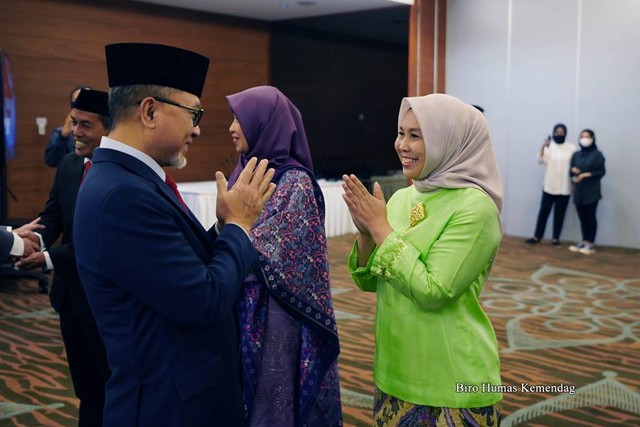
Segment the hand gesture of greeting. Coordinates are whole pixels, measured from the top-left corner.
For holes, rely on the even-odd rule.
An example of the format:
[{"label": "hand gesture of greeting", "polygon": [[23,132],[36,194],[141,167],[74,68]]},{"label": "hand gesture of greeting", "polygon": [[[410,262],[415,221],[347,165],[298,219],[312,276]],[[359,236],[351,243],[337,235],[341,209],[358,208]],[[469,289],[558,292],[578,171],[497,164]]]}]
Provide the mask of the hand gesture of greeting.
[{"label": "hand gesture of greeting", "polygon": [[369,193],[367,189],[355,175],[343,175],[343,188],[345,191],[343,197],[348,207],[354,223],[360,233],[371,236],[377,245],[381,245],[385,238],[393,231],[387,220],[385,199],[380,185],[376,182],[374,186],[373,194]]},{"label": "hand gesture of greeting", "polygon": [[232,222],[242,227],[248,232],[258,218],[265,204],[271,196],[276,187],[276,183],[270,183],[276,170],[272,169],[267,170],[268,161],[264,159],[258,164],[257,158],[253,157],[247,164],[231,189],[227,191],[227,181],[221,171],[216,172],[217,192],[216,213],[221,224]]}]

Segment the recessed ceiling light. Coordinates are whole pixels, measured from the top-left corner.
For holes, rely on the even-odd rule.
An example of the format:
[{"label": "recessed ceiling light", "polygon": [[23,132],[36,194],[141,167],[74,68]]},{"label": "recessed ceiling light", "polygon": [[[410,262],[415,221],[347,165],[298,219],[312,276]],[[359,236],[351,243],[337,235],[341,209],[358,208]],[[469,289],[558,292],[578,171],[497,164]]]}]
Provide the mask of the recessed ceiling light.
[{"label": "recessed ceiling light", "polygon": [[317,1],[313,0],[299,0],[298,3],[298,5],[303,6],[315,6],[317,3]]},{"label": "recessed ceiling light", "polygon": [[280,3],[278,6],[283,9],[285,9],[289,8],[289,4],[287,3]]}]

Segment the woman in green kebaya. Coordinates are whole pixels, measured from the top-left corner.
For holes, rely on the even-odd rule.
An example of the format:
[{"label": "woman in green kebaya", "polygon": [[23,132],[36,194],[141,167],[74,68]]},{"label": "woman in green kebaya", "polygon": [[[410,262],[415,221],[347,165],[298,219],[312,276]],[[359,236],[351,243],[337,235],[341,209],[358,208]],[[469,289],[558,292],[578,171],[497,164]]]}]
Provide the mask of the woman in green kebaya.
[{"label": "woman in green kebaya", "polygon": [[500,366],[497,340],[492,325],[480,305],[479,296],[497,252],[501,236],[500,211],[502,204],[502,185],[486,121],[478,110],[449,95],[435,94],[429,96],[404,98],[400,108],[395,146],[405,175],[414,185],[396,192],[386,205],[380,186],[376,183],[371,195],[355,175],[343,176],[344,197],[359,233],[348,261],[348,267],[356,284],[363,290],[377,293],[376,344],[374,369],[375,395],[374,420],[376,426],[427,426],[497,425],[500,419]]}]

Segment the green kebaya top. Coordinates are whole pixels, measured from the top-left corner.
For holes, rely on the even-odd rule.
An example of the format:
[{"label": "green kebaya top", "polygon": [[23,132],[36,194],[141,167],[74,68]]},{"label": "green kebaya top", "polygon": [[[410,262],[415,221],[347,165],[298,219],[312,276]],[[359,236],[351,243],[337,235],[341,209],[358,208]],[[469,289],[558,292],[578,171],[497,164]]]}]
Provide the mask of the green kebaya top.
[{"label": "green kebaya top", "polygon": [[[489,406],[501,400],[503,394],[490,392],[501,384],[497,339],[492,325],[480,305],[479,295],[487,278],[501,239],[500,217],[495,203],[483,192],[474,188],[442,189],[432,192],[419,192],[413,186],[396,192],[387,204],[388,221],[394,230],[379,247],[375,248],[365,267],[357,267],[357,243],[348,258],[348,267],[357,286],[363,290],[377,293],[375,336],[374,382],[385,393],[411,403],[436,407],[467,408]],[[424,205],[426,217],[410,227],[410,212],[420,204]],[[478,392],[471,392],[473,386],[478,386]]]}]

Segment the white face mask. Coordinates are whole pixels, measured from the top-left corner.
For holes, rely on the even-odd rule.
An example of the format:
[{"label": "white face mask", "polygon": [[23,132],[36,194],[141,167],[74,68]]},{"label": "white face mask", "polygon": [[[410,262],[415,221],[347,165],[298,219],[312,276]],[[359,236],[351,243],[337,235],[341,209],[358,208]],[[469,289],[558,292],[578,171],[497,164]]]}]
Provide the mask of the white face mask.
[{"label": "white face mask", "polygon": [[579,141],[579,142],[581,146],[586,148],[592,145],[593,141],[593,139],[591,138],[581,138]]}]

